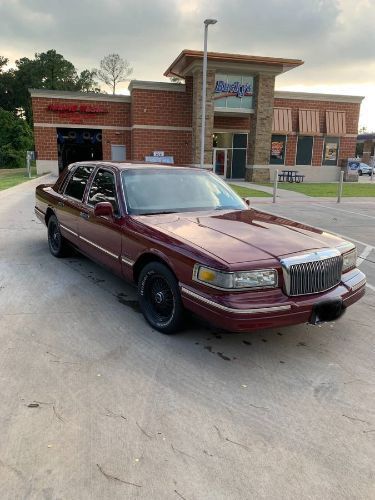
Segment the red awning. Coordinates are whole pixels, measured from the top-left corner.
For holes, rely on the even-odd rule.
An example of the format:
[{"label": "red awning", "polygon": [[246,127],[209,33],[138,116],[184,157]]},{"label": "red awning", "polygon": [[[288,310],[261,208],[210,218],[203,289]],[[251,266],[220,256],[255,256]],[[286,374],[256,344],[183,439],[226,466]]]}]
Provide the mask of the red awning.
[{"label": "red awning", "polygon": [[299,109],[299,133],[305,135],[316,135],[320,134],[320,129],[319,112],[318,110],[304,109]]},{"label": "red awning", "polygon": [[335,111],[326,111],[326,125],[327,135],[335,136],[342,135],[346,135],[346,116],[345,112]]},{"label": "red awning", "polygon": [[292,132],[292,114],[290,108],[274,108],[273,113],[272,133],[280,133],[287,134]]}]

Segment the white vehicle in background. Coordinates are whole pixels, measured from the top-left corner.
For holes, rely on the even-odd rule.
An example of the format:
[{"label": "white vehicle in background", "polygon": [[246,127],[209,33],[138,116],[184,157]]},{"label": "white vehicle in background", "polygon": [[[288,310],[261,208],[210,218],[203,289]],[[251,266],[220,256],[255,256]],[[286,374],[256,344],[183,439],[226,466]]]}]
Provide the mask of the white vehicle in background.
[{"label": "white vehicle in background", "polygon": [[358,169],[358,175],[360,176],[365,175],[369,175],[371,176],[372,169],[375,175],[375,167],[371,167],[365,163],[361,162]]}]

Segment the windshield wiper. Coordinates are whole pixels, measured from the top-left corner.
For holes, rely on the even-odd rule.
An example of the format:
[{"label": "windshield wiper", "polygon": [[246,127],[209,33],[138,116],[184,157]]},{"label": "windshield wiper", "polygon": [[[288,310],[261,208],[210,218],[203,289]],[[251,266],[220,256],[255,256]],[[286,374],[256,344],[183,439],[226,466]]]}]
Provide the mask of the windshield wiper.
[{"label": "windshield wiper", "polygon": [[239,210],[239,208],[234,206],[219,206],[214,208],[216,209],[214,210]]},{"label": "windshield wiper", "polygon": [[151,215],[168,214],[173,214],[178,212],[172,211],[158,211],[156,212],[149,212],[141,214],[139,215]]}]

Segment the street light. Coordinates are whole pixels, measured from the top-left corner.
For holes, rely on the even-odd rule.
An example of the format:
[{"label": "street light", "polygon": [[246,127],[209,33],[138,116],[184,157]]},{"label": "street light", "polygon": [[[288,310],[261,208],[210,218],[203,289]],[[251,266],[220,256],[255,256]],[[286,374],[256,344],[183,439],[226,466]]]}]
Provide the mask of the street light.
[{"label": "street light", "polygon": [[206,96],[207,74],[207,48],[208,26],[218,23],[216,19],[206,19],[204,22],[205,27],[204,32],[204,43],[203,66],[202,93],[202,107],[201,112],[202,112],[201,135],[201,140],[200,163],[200,167],[203,168],[204,166],[204,160],[205,138],[205,129],[206,107]]}]

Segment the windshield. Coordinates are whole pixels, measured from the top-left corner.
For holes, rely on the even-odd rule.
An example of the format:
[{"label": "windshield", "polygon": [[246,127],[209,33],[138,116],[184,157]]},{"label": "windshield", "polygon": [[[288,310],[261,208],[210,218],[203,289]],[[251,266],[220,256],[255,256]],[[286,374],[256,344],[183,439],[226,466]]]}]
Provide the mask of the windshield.
[{"label": "windshield", "polygon": [[155,169],[151,167],[150,169],[126,170],[122,172],[122,177],[129,214],[150,214],[208,210],[214,210],[228,209],[243,210],[248,207],[237,194],[224,182],[213,174],[203,171],[185,170],[177,167],[172,170]]}]

